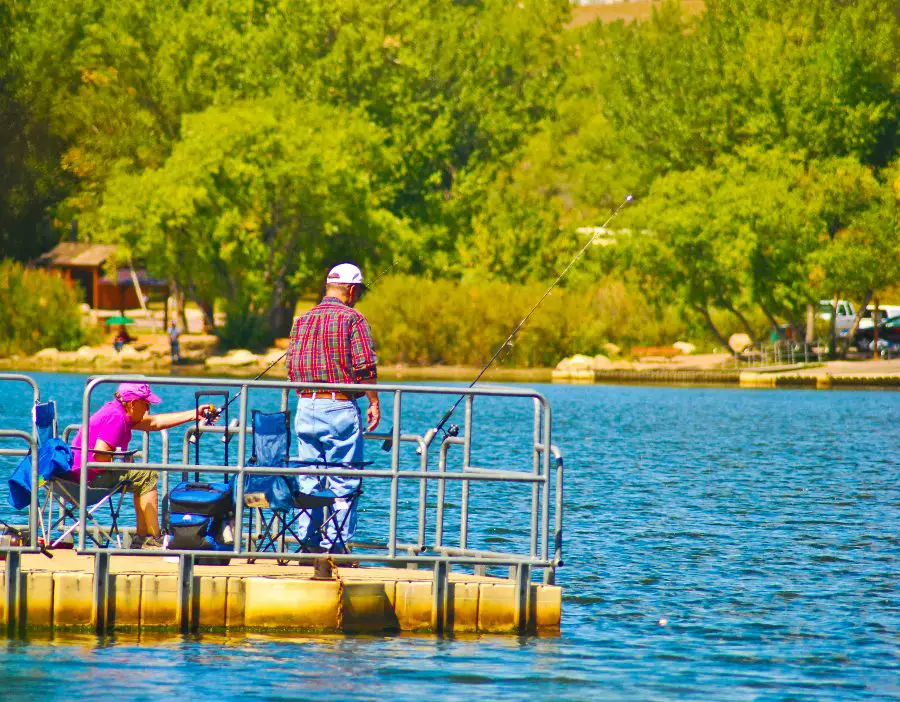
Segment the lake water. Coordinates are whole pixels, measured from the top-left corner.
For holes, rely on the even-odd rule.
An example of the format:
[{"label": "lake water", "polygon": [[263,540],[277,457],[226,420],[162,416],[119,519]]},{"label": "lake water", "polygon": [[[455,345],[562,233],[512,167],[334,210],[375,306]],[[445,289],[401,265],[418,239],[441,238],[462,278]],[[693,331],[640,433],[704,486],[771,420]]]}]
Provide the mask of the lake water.
[{"label": "lake water", "polygon": [[[304,636],[281,638],[253,635],[181,637],[148,635],[38,637],[0,646],[3,698],[62,699],[125,695],[130,699],[298,699],[312,694],[319,698],[465,699],[470,698],[656,700],[900,700],[900,597],[897,590],[900,549],[900,392],[759,390],[613,386],[535,386],[550,399],[554,412],[554,440],[566,459],[565,565],[557,574],[564,591],[562,630],[558,637]],[[501,491],[473,490],[473,536],[494,547],[520,546],[525,501]],[[527,404],[510,409],[478,400],[475,417],[493,428],[476,442],[476,463],[495,466],[520,460],[519,429],[529,430]],[[64,423],[78,421],[84,375],[34,374],[45,398],[57,399]],[[386,491],[373,484],[365,495],[359,538],[384,538]],[[422,399],[405,405],[404,430],[425,431],[447,407],[447,399]],[[24,386],[6,385],[0,398],[0,426],[12,427],[29,400]],[[190,391],[163,388],[164,411],[194,405]],[[204,459],[214,459],[222,444],[207,436]],[[406,539],[415,521],[409,508],[400,523]],[[402,492],[401,506],[412,506],[416,490]],[[0,494],[0,516],[12,516]]]}]

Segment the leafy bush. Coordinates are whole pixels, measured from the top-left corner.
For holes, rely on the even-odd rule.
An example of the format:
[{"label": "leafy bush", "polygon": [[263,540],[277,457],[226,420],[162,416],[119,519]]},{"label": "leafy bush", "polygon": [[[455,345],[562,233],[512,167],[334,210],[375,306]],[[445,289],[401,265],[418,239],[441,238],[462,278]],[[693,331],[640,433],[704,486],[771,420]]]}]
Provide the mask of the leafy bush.
[{"label": "leafy bush", "polygon": [[[442,364],[479,366],[485,363],[547,288],[545,283],[514,285],[494,281],[460,282],[445,280],[430,281],[406,276],[384,278],[359,306],[373,327],[380,362],[421,365]],[[553,366],[562,358],[576,353],[593,354],[603,353],[603,345],[610,341],[624,347],[669,344],[688,335],[691,328],[675,307],[656,311],[639,292],[630,290],[620,281],[608,280],[589,288],[573,289],[556,288],[497,359],[500,364],[526,367]]]},{"label": "leafy bush", "polygon": [[247,306],[233,305],[226,305],[225,324],[216,331],[223,350],[241,348],[256,351],[262,351],[272,343],[272,334],[266,319],[257,314],[253,314]]},{"label": "leafy bush", "polygon": [[22,264],[9,260],[1,260],[0,265],[0,348],[0,355],[7,356],[15,353],[30,354],[46,347],[53,347],[63,350],[74,350],[86,342],[87,334],[81,323],[81,312],[79,308],[82,293],[57,275],[41,270],[25,268]]}]

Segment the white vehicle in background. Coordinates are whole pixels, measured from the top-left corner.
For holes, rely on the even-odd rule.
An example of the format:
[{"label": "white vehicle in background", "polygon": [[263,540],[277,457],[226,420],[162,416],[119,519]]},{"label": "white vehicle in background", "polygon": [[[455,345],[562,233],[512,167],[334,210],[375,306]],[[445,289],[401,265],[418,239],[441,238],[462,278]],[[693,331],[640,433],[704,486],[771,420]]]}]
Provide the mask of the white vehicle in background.
[{"label": "white vehicle in background", "polygon": [[[836,332],[838,336],[846,336],[852,326],[855,317],[856,311],[853,305],[850,301],[842,300],[838,300],[836,307],[835,326]],[[832,313],[835,309],[833,301],[827,300],[819,300],[819,318],[830,321]]]},{"label": "white vehicle in background", "polygon": [[[878,306],[878,322],[879,324],[889,318],[893,317],[900,316],[900,305],[894,305],[887,304]],[[875,314],[875,305],[869,305],[863,312],[858,329],[865,329],[872,328],[875,324],[874,320]]]}]

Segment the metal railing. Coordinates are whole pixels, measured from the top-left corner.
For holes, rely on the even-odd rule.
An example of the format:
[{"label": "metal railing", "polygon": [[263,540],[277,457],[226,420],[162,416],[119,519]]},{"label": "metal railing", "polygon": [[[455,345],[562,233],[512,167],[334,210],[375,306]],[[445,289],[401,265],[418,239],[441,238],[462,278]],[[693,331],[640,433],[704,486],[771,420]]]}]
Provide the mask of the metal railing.
[{"label": "metal railing", "polygon": [[782,340],[770,343],[758,343],[747,349],[735,358],[734,364],[738,367],[762,367],[788,365],[816,363],[821,363],[824,359],[825,342],[820,341],[812,343],[795,342],[788,340]]},{"label": "metal railing", "polygon": [[[367,441],[391,440],[390,469],[345,469],[249,465],[246,457],[248,437],[251,441],[249,390],[280,392],[282,409],[287,408],[290,395],[297,390],[360,392],[357,384],[315,384],[229,379],[109,376],[91,378],[84,391],[81,431],[86,432],[92,394],[101,385],[140,381],[160,386],[178,386],[230,388],[239,393],[237,419],[227,429],[238,442],[236,465],[188,463],[189,441],[198,440],[195,427],[185,433],[181,463],[149,463],[144,452],[141,461],[125,465],[88,462],[86,452],[81,453],[80,518],[77,549],[81,553],[96,553],[99,549],[88,545],[84,513],[87,487],[87,468],[101,468],[117,470],[140,469],[160,471],[165,478],[169,472],[234,474],[237,478],[235,492],[234,551],[214,553],[218,556],[251,557],[257,559],[293,560],[331,557],[338,565],[348,561],[392,564],[423,565],[446,568],[459,565],[480,569],[502,566],[527,572],[532,568],[544,570],[544,582],[553,582],[556,567],[561,566],[563,461],[560,452],[551,444],[551,409],[545,397],[531,390],[503,388],[451,388],[435,386],[381,385],[366,387],[393,398],[392,427],[390,432],[364,434]],[[244,477],[253,474],[296,476],[325,475],[389,480],[388,538],[385,544],[353,544],[385,553],[319,554],[252,551],[244,530]],[[529,470],[489,468],[471,465],[474,429],[473,406],[477,397],[530,399],[534,408]],[[469,548],[470,484],[487,482],[530,485],[531,505],[527,553]],[[464,422],[458,436],[445,436],[440,443],[437,471],[429,467],[430,444],[425,435],[403,432],[403,397],[411,395],[465,396]],[[416,541],[408,543],[398,542],[399,486],[403,481],[419,481]],[[445,546],[445,490],[448,482],[462,483],[462,500],[460,508],[459,547]],[[434,481],[438,484],[433,543],[425,542],[429,513],[427,501],[428,483]],[[402,466],[400,445],[413,443],[419,451],[415,469]],[[462,446],[462,468],[458,472],[448,469],[448,452],[455,446]],[[113,548],[101,550],[109,554],[160,555],[153,552]],[[207,551],[167,550],[166,555],[202,557]],[[226,427],[200,426],[200,433],[224,434]],[[551,510],[551,492],[554,496],[554,506]],[[555,518],[551,529],[551,511]]]},{"label": "metal railing", "polygon": [[[26,443],[26,448],[11,448],[0,446],[0,456],[21,457],[32,455],[31,486],[38,485],[38,460],[39,440],[38,431],[33,418],[34,407],[40,402],[40,392],[36,382],[29,375],[0,373],[0,382],[25,383],[32,389],[32,404],[22,409],[30,418],[30,433],[19,429],[0,429],[0,440],[13,440]],[[37,540],[38,514],[38,491],[32,488],[27,529],[27,543],[0,545],[0,552],[8,554],[7,558],[13,560],[13,565],[18,565],[18,554],[40,552],[40,547]],[[15,529],[20,535],[22,530]]]}]

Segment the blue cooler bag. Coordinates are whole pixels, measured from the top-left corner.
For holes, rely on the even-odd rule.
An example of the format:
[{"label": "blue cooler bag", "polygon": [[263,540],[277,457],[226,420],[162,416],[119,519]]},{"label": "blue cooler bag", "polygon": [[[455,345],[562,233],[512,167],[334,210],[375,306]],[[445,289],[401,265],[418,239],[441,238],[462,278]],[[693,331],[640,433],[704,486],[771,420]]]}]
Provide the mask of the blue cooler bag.
[{"label": "blue cooler bag", "polygon": [[232,485],[227,483],[182,482],[173,488],[167,498],[164,508],[165,522],[171,537],[169,547],[173,549],[226,551],[233,549],[233,543],[224,543],[223,534],[234,513]]}]

